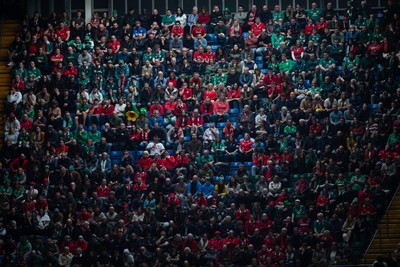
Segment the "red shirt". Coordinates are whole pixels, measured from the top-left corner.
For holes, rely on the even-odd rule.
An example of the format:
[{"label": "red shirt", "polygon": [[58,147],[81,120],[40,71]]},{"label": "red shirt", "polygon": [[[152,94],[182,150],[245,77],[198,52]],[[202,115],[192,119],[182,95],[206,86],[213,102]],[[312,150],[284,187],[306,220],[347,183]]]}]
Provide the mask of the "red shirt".
[{"label": "red shirt", "polygon": [[142,157],[141,157],[138,163],[138,166],[143,168],[144,170],[148,170],[152,164],[154,160],[149,157],[146,158]]},{"label": "red shirt", "polygon": [[243,152],[247,152],[251,150],[252,148],[253,142],[251,140],[247,140],[247,141],[243,139],[242,142],[241,140],[239,145]]},{"label": "red shirt", "polygon": [[77,77],[78,73],[78,70],[74,67],[70,68],[68,68],[64,69],[63,75],[65,76],[69,76],[73,75],[73,76]]},{"label": "red shirt", "polygon": [[111,48],[113,53],[115,53],[119,50],[120,44],[121,43],[117,40],[114,42],[110,42],[108,43],[108,47],[110,47]]},{"label": "red shirt", "polygon": [[146,184],[142,183],[138,184],[140,183],[136,183],[133,187],[133,190],[138,191],[142,191],[147,190],[147,188]]},{"label": "red shirt", "polygon": [[301,56],[302,53],[304,53],[304,47],[299,47],[299,48],[294,46],[294,48],[293,46],[291,50],[293,53],[295,59],[297,56]]},{"label": "red shirt", "polygon": [[182,157],[183,156],[179,155],[177,156],[176,157],[176,166],[184,166],[188,164],[189,160],[188,156],[186,156],[186,155]]},{"label": "red shirt", "polygon": [[[206,32],[204,28],[205,27],[200,26],[200,27],[195,26],[192,28],[192,32],[191,32],[194,37],[197,37],[199,33],[202,36],[206,34]],[[200,16],[199,19],[200,21]]]},{"label": "red shirt", "polygon": [[68,32],[70,32],[69,28],[67,27],[63,27],[62,29],[60,28],[56,29],[55,34],[56,32],[56,35],[60,36],[63,41],[66,41],[68,36]]},{"label": "red shirt", "polygon": [[181,88],[179,91],[179,95],[181,95],[183,101],[185,101],[192,97],[193,95],[192,90],[189,88]]},{"label": "red shirt", "polygon": [[181,27],[173,27],[171,30],[171,36],[173,36],[177,34],[177,35],[182,36],[184,33],[184,29]]},{"label": "red shirt", "polygon": [[217,95],[215,90],[209,91],[210,90],[206,90],[204,93],[204,94],[203,98],[206,99],[207,97],[211,99],[209,100],[215,100]]},{"label": "red shirt", "polygon": [[106,116],[111,116],[113,114],[114,110],[114,107],[111,103],[108,107],[104,106],[102,106],[102,113]]},{"label": "red shirt", "polygon": [[64,57],[64,55],[60,54],[57,55],[55,54],[50,57],[52,62],[53,59],[59,59],[55,62],[52,63],[55,65],[57,65],[60,61],[61,59],[61,63],[63,61]]},{"label": "red shirt", "polygon": [[98,186],[96,189],[96,191],[98,195],[98,197],[108,197],[110,193],[110,188],[107,186],[106,186],[103,188],[102,186]]},{"label": "red shirt", "polygon": [[264,86],[271,86],[269,85],[273,82],[275,82],[275,84],[279,84],[280,82],[279,78],[277,77],[279,76],[273,75],[270,77],[269,75],[265,75],[264,80]]},{"label": "red shirt", "polygon": [[251,30],[253,31],[254,35],[258,37],[262,32],[266,30],[266,27],[264,23],[260,22],[259,24],[253,23],[255,24],[251,25]]},{"label": "red shirt", "polygon": [[189,118],[188,124],[189,126],[193,125],[198,126],[202,126],[204,125],[204,121],[203,117],[198,115],[199,116],[194,116],[194,115],[190,117]]},{"label": "red shirt", "polygon": [[160,159],[160,165],[164,166],[167,169],[172,169],[176,167],[176,160],[174,156],[170,155],[169,155],[168,159],[167,157],[162,159]]},{"label": "red shirt", "polygon": [[27,119],[29,120],[23,121],[21,119],[20,124],[20,128],[22,129],[20,130],[25,129],[29,132],[31,128],[32,130],[32,124],[33,124],[31,120]]}]

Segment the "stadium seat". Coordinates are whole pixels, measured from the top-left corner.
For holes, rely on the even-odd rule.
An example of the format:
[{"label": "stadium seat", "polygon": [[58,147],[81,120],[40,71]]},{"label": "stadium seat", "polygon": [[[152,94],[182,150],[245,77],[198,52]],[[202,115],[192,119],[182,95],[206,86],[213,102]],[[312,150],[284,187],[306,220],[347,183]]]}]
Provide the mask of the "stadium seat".
[{"label": "stadium seat", "polygon": [[230,109],[229,112],[229,114],[238,114],[239,112],[240,111],[236,108],[232,109]]},{"label": "stadium seat", "polygon": [[336,66],[336,71],[342,71],[343,67],[341,66]]},{"label": "stadium seat", "polygon": [[137,151],[136,156],[138,158],[140,158],[142,155],[144,151]]},{"label": "stadium seat", "polygon": [[268,69],[261,69],[261,71],[263,74],[267,74],[268,73]]},{"label": "stadium seat", "polygon": [[248,32],[243,32],[242,35],[242,36],[245,40],[248,36]]},{"label": "stadium seat", "polygon": [[210,123],[205,123],[204,126],[205,130],[206,129],[210,127]]},{"label": "stadium seat", "polygon": [[249,168],[253,166],[253,162],[244,162],[244,166],[247,168]]},{"label": "stadium seat", "polygon": [[256,63],[257,67],[260,69],[262,69],[264,67],[264,63],[260,62],[262,63]]},{"label": "stadium seat", "polygon": [[229,167],[238,168],[241,163],[242,162],[231,162],[230,165],[231,166]]},{"label": "stadium seat", "polygon": [[262,64],[263,60],[263,57],[261,56],[257,56],[256,59],[256,63],[261,62]]},{"label": "stadium seat", "polygon": [[221,46],[219,45],[211,45],[212,51],[214,52],[218,51],[216,50]]},{"label": "stadium seat", "polygon": [[111,154],[111,158],[121,158],[122,156],[122,151],[112,151]]},{"label": "stadium seat", "polygon": [[208,34],[209,39],[208,42],[209,44],[213,44],[215,41],[215,35],[213,34]]},{"label": "stadium seat", "polygon": [[226,123],[224,122],[220,123],[217,123],[217,126],[215,127],[220,128],[224,128],[226,125]]},{"label": "stadium seat", "polygon": [[120,159],[112,159],[111,162],[112,165],[120,165],[121,161]]},{"label": "stadium seat", "polygon": [[304,80],[304,85],[307,89],[310,88],[311,84],[310,86],[310,80]]},{"label": "stadium seat", "polygon": [[190,136],[185,136],[184,138],[185,142],[191,141],[190,140]]}]

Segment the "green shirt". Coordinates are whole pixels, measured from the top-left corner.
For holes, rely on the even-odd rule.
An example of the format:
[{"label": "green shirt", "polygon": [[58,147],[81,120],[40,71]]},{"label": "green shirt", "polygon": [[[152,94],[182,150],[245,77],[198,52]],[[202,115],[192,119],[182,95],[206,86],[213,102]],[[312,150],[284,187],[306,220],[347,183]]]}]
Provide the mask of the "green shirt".
[{"label": "green shirt", "polygon": [[[354,183],[352,186],[352,190],[355,191],[360,191],[364,188],[364,184]],[[360,180],[364,181],[365,184],[366,180],[366,177],[362,175],[359,177],[358,177],[355,175],[351,178],[350,183],[354,182],[352,181]]]},{"label": "green shirt", "polygon": [[227,78],[228,77],[224,74],[220,74],[222,75],[215,74],[217,75],[214,75],[214,79],[213,83],[214,85],[218,85],[222,83],[223,84],[225,85]]},{"label": "green shirt", "polygon": [[284,19],[284,12],[282,11],[274,11],[272,14],[272,19],[276,22],[278,22],[280,18]]},{"label": "green shirt", "polygon": [[89,138],[88,137],[88,132],[85,130],[81,130],[83,131],[79,134],[78,130],[75,134],[75,137],[76,141],[80,144],[85,144]]},{"label": "green shirt", "polygon": [[90,131],[88,134],[90,140],[91,138],[93,142],[96,143],[100,142],[101,138],[101,132],[99,131],[94,131],[96,132]]},{"label": "green shirt", "polygon": [[328,59],[322,58],[320,60],[320,65],[324,68],[330,68],[328,67],[332,65],[335,64],[335,61],[331,58],[329,57]]},{"label": "green shirt", "polygon": [[162,24],[164,25],[168,25],[168,26],[173,23],[175,23],[176,19],[174,15],[170,15],[172,16],[163,16],[162,20]]},{"label": "green shirt", "polygon": [[321,36],[319,34],[313,35],[315,34],[311,34],[309,37],[309,41],[312,41],[314,45],[318,46],[321,42]]},{"label": "green shirt", "polygon": [[279,35],[279,37],[275,32],[271,37],[271,41],[273,48],[277,48],[279,47],[281,42],[284,42],[284,37],[283,35]]},{"label": "green shirt", "polygon": [[296,134],[297,131],[297,127],[294,125],[291,126],[287,125],[286,127],[285,125],[284,132],[285,134],[292,135]]},{"label": "green shirt", "polygon": [[28,75],[33,75],[35,79],[36,79],[41,76],[41,72],[40,69],[36,68],[32,69],[29,69],[28,71]]},{"label": "green shirt", "polygon": [[306,210],[304,206],[305,205],[301,205],[298,207],[294,206],[292,210],[292,213],[294,216],[295,221],[297,221],[301,219],[304,212],[305,214]]},{"label": "green shirt", "polygon": [[214,162],[214,159],[212,155],[209,155],[206,159],[204,155],[200,157],[200,166],[203,166],[204,163],[213,162]]},{"label": "green shirt", "polygon": [[74,66],[77,66],[78,64],[78,55],[76,53],[72,53],[72,54],[67,53],[64,57],[64,65],[67,65],[68,62],[72,62]]},{"label": "green shirt", "polygon": [[307,12],[308,17],[312,19],[314,22],[318,22],[321,17],[322,17],[322,13],[320,9],[318,8],[314,9],[312,9],[308,10],[308,14]]},{"label": "green shirt", "polygon": [[349,57],[345,57],[343,61],[343,66],[346,66],[349,71],[351,71],[355,66],[360,64],[360,61],[358,57],[354,57],[354,58],[352,61]]},{"label": "green shirt", "polygon": [[279,68],[281,71],[288,72],[292,69],[293,64],[292,60],[288,60],[288,58],[284,63],[283,61],[279,64]]}]

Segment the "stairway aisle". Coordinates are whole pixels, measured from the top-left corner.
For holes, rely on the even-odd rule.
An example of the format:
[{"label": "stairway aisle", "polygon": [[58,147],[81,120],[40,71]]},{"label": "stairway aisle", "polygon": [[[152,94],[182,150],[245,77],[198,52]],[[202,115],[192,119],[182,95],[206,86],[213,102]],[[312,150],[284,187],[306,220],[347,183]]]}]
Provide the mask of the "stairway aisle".
[{"label": "stairway aisle", "polygon": [[14,39],[15,35],[19,28],[19,22],[16,20],[6,20],[2,26],[3,31],[3,35],[1,36],[0,59],[0,148],[2,147],[4,138],[4,123],[5,119],[4,112],[4,102],[9,91],[9,87],[11,80],[11,67],[6,66],[9,63],[8,58],[8,48]]},{"label": "stairway aisle", "polygon": [[385,256],[394,251],[397,247],[397,245],[400,241],[400,193],[398,190],[391,204],[383,217],[380,221],[378,227],[378,231],[375,236],[368,250],[365,254],[363,259],[362,264],[371,264],[375,261],[377,257],[381,255]]}]

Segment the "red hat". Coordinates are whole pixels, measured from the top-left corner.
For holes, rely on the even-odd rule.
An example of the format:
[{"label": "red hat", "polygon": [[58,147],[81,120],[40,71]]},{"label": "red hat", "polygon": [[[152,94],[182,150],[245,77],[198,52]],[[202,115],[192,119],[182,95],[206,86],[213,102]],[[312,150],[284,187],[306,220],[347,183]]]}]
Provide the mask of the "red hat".
[{"label": "red hat", "polygon": [[43,180],[44,183],[48,183],[49,182],[49,178],[47,177],[46,176]]},{"label": "red hat", "polygon": [[214,234],[216,235],[220,235],[222,233],[219,231],[215,231]]},{"label": "red hat", "polygon": [[31,182],[30,184],[31,186],[35,186],[37,184],[35,182]]}]

